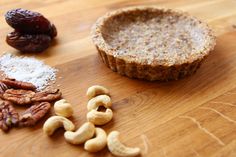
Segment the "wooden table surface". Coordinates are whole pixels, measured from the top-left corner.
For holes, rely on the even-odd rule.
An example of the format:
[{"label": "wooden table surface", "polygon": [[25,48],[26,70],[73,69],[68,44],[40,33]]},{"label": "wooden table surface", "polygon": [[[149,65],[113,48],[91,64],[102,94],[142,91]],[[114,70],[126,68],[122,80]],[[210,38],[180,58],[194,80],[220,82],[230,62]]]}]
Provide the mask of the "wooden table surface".
[{"label": "wooden table surface", "polygon": [[[236,0],[137,0],[133,1],[129,0],[37,0],[0,0],[0,47],[1,53],[6,52],[22,55],[5,43],[6,33],[13,31],[6,23],[4,19],[5,12],[11,9],[20,7],[40,12],[54,22],[59,32],[56,42],[46,52],[39,54],[29,55],[45,61],[46,63],[59,69],[58,78],[56,83],[62,91],[65,98],[72,103],[75,111],[73,121],[78,127],[86,121],[86,107],[87,99],[85,94],[88,87],[95,84],[103,85],[110,89],[112,95],[114,116],[113,121],[102,127],[108,132],[115,130],[120,131],[122,141],[130,146],[139,146],[142,151],[142,156],[149,157],[236,157],[236,28],[232,28],[236,21]],[[109,11],[124,7],[144,4],[177,9],[187,11],[208,23],[213,29],[217,37],[217,44],[214,51],[210,55],[195,75],[181,80],[166,83],[160,82],[148,82],[126,78],[111,71],[101,61],[90,38],[90,28],[97,18]],[[112,156],[107,148],[94,155],[83,150],[83,145],[76,146],[67,143],[63,136],[64,130],[60,129],[50,138],[43,134],[42,126],[48,115],[42,121],[32,128],[12,129],[7,135],[0,131],[0,157],[50,157],[54,156],[59,157]]]}]

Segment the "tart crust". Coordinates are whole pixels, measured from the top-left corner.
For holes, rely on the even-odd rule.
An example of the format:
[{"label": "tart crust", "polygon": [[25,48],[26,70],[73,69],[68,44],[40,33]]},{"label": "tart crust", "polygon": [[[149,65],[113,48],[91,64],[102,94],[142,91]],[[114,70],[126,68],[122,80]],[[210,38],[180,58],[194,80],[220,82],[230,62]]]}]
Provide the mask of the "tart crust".
[{"label": "tart crust", "polygon": [[[132,78],[144,79],[151,81],[160,80],[165,81],[172,80],[176,80],[195,73],[202,63],[202,62],[214,48],[216,41],[215,37],[208,25],[202,22],[196,18],[185,13],[168,9],[162,9],[151,6],[134,7],[126,8],[111,12],[98,19],[92,29],[92,39],[103,61],[109,68],[118,73]],[[120,40],[119,32],[125,29],[131,29],[127,32],[133,32],[132,28],[137,29],[134,24],[141,23],[141,29],[143,25],[146,27],[146,21],[151,28],[145,29],[141,32],[138,30],[135,34],[141,33],[148,34],[148,32],[152,28],[148,21],[157,18],[164,19],[167,17],[173,19],[174,24],[173,28],[180,28],[186,24],[181,21],[187,22],[190,27],[190,34],[192,34],[197,40],[195,44],[195,39],[184,40],[182,44],[190,45],[190,48],[184,49],[184,46],[180,44],[180,51],[171,51],[172,47],[167,44],[168,52],[167,51],[168,56],[158,50],[159,47],[154,46],[155,50],[149,50],[142,44],[147,41],[143,40],[134,48],[129,48],[132,44],[130,41],[134,38],[128,39],[128,46],[122,48],[122,44],[116,42],[125,39],[122,35]],[[177,32],[181,30],[179,29],[172,31],[172,24],[168,23],[169,27],[160,22],[161,23],[154,23],[154,30],[156,26],[165,26],[164,31],[171,32]],[[174,39],[175,37],[168,39],[165,36],[159,39],[170,41]],[[191,40],[196,47],[187,42]],[[155,58],[152,54],[160,56]],[[142,36],[141,39],[147,38],[146,36]],[[142,53],[142,48],[147,50]],[[127,36],[131,38],[133,34]],[[148,40],[148,45],[152,40]],[[161,60],[163,54],[165,58]],[[196,27],[197,31],[193,32]],[[138,45],[144,46],[139,48]],[[126,53],[122,54],[123,50]],[[140,18],[141,22],[138,21]],[[183,23],[183,25],[178,24]]]}]

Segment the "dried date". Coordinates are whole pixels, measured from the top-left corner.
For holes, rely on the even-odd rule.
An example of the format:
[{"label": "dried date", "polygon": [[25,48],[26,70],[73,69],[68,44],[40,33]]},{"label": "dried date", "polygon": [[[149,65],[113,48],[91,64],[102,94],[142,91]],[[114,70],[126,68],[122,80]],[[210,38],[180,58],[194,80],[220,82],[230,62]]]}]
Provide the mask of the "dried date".
[{"label": "dried date", "polygon": [[13,89],[9,89],[7,90],[6,90],[2,97],[3,97],[4,100],[7,100],[15,104],[21,105],[25,105],[33,103],[32,102],[32,100],[31,100],[34,96],[35,94],[36,93],[30,90],[26,90],[18,89],[19,90]]},{"label": "dried date", "polygon": [[49,32],[51,28],[51,24],[48,19],[47,19],[41,14],[40,13],[27,10],[20,8],[16,9],[13,9],[9,11],[5,14],[5,19],[8,24],[15,29],[23,33],[36,34],[47,33]]},{"label": "dried date", "polygon": [[22,126],[32,126],[36,124],[41,118],[45,116],[45,115],[49,110],[51,106],[50,103],[46,102],[42,102],[40,103],[36,103],[29,108],[24,112],[23,113],[20,117],[20,120],[19,125]]},{"label": "dried date", "polygon": [[[14,80],[16,79],[8,78],[3,79],[5,80],[1,80],[0,85],[1,88],[1,82],[3,83],[8,87],[16,89],[20,89],[31,90],[36,90],[36,86],[35,86],[31,83],[20,81]],[[0,91],[1,93],[1,89]]]},{"label": "dried date", "polygon": [[6,132],[7,131],[12,127],[15,126],[17,126],[19,121],[19,115],[15,110],[11,103],[7,101],[1,100],[0,101],[0,128],[4,131]]},{"label": "dried date", "polygon": [[59,90],[60,89],[45,89],[47,90],[43,91],[35,93],[35,94],[32,99],[32,101],[36,102],[40,102],[45,101],[49,102],[57,100],[61,97],[62,94],[61,93]]},{"label": "dried date", "polygon": [[48,33],[46,34],[50,34],[49,35],[52,39],[57,36],[57,30],[54,24],[51,24],[51,27]]},{"label": "dried date", "polygon": [[6,41],[9,45],[22,52],[41,52],[45,50],[49,47],[51,42],[51,38],[49,35],[41,34],[23,34],[17,31],[15,31],[10,33],[9,33],[6,38]]}]

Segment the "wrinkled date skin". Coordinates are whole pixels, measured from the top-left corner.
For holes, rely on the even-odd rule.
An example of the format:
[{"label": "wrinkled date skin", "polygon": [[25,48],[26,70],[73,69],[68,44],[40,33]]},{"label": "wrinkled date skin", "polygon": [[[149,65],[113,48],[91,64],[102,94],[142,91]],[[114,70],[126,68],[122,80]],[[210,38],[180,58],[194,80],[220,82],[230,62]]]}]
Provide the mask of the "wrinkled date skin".
[{"label": "wrinkled date skin", "polygon": [[12,27],[17,30],[23,33],[35,34],[48,33],[51,29],[51,24],[48,19],[47,19],[42,15],[39,13],[19,8],[17,9],[13,9],[7,12],[5,15],[6,22]]},{"label": "wrinkled date skin", "polygon": [[32,100],[30,100],[34,97],[35,93],[34,91],[29,90],[17,89],[19,90],[13,89],[10,89],[6,90],[2,97],[5,100],[7,100],[15,104],[22,105],[27,105],[32,103]]},{"label": "wrinkled date skin", "polygon": [[48,33],[52,39],[57,36],[57,30],[54,24],[51,24],[51,27],[49,33]]},{"label": "wrinkled date skin", "polygon": [[30,90],[34,90],[32,91],[36,90],[36,86],[35,86],[31,83],[20,81],[14,80],[16,79],[9,78],[5,78],[5,79],[0,81],[0,94],[1,92],[1,82],[5,84],[8,88],[21,89]]},{"label": "wrinkled date skin", "polygon": [[24,112],[22,114],[20,117],[20,120],[19,125],[22,126],[32,126],[36,124],[41,118],[45,116],[45,114],[49,111],[51,106],[50,103],[46,102],[42,102],[40,103],[36,103],[29,108]]},{"label": "wrinkled date skin", "polygon": [[44,91],[35,93],[35,94],[32,99],[32,101],[37,102],[41,102],[45,101],[50,102],[57,100],[62,97],[60,96],[62,95],[60,91],[58,90],[60,89],[47,89]]},{"label": "wrinkled date skin", "polygon": [[49,47],[51,42],[51,38],[49,35],[41,34],[23,34],[17,31],[15,31],[10,33],[9,33],[6,38],[6,41],[9,45],[22,52],[41,52],[48,48]]},{"label": "wrinkled date skin", "polygon": [[19,121],[19,115],[15,110],[11,103],[7,101],[1,100],[0,98],[0,127],[3,131],[7,132],[11,127],[16,126],[18,125]]},{"label": "wrinkled date skin", "polygon": [[39,13],[19,8],[17,9],[13,9],[7,12],[5,15],[6,22],[12,27],[16,30],[12,32],[7,35],[6,40],[6,41],[9,45],[22,52],[30,52],[34,53],[41,52],[48,48],[50,45],[52,39],[57,36],[57,30],[54,24],[50,23],[50,21],[41,14]]}]

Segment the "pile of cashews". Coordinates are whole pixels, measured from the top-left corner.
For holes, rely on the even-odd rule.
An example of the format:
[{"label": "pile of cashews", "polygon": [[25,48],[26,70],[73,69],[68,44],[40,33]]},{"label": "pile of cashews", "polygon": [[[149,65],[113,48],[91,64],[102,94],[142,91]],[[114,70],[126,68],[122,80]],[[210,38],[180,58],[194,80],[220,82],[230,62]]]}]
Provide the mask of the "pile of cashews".
[{"label": "pile of cashews", "polygon": [[[68,118],[73,115],[73,109],[71,104],[64,99],[57,101],[54,105],[54,109],[56,116],[52,116],[46,120],[43,127],[43,131],[49,136],[53,134],[55,130],[62,126],[66,130],[64,137],[66,141],[72,144],[80,144],[84,143],[84,149],[89,152],[97,152],[108,146],[109,151],[114,155],[119,156],[130,156],[130,157],[139,155],[141,152],[140,148],[133,147],[128,147],[121,143],[119,139],[119,131],[112,131],[107,135],[105,131],[101,128],[94,126],[97,125],[103,125],[109,122],[113,118],[113,113],[111,109],[112,105],[111,99],[109,95],[109,90],[102,86],[96,85],[89,87],[87,91],[87,96],[89,100],[87,106],[88,111],[87,116],[87,121],[75,131],[75,125]],[[105,112],[98,111],[99,106],[102,106],[106,108]]]}]

